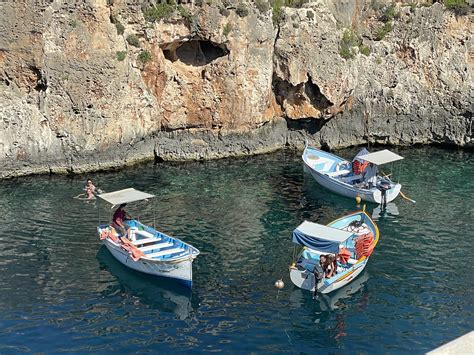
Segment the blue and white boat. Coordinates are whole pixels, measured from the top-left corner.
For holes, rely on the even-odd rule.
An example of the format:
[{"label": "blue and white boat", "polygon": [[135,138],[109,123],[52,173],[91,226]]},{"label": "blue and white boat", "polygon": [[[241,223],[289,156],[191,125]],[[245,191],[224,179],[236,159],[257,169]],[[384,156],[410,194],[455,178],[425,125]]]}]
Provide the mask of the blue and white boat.
[{"label": "blue and white boat", "polygon": [[[379,230],[375,223],[365,211],[359,211],[340,218],[326,225],[305,221],[293,231],[292,240],[295,244],[303,246],[295,261],[289,266],[290,278],[294,285],[302,289],[314,292],[329,293],[346,285],[356,278],[364,269],[368,262],[369,258],[379,239]],[[328,278],[320,263],[321,254],[336,260],[336,274]]]},{"label": "blue and white boat", "polygon": [[[302,156],[305,167],[319,184],[328,189],[341,195],[354,198],[359,197],[365,201],[381,204],[389,203],[397,197],[401,189],[401,185],[390,180],[388,176],[379,176],[377,167],[381,165],[403,159],[404,158],[388,150],[384,150],[372,153],[356,156],[353,163],[335,155],[316,148],[306,146]],[[356,160],[363,161],[372,165],[366,169],[363,173],[356,173],[353,165]]]},{"label": "blue and white boat", "polygon": [[[126,220],[129,227],[128,236],[123,236],[109,223],[98,225],[97,231],[102,242],[116,259],[129,268],[148,274],[173,279],[190,287],[192,286],[192,262],[200,253],[198,249],[193,246],[159,231],[136,220]],[[153,195],[130,188],[98,195],[98,197],[110,203],[112,207],[127,203],[151,199]]]}]

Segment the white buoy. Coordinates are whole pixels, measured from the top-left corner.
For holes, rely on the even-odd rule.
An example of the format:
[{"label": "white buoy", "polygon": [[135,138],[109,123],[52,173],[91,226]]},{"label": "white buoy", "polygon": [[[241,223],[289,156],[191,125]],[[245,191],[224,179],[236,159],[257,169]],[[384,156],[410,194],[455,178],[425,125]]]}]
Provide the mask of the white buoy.
[{"label": "white buoy", "polygon": [[284,287],[284,283],[282,279],[280,279],[276,281],[274,285],[275,285],[275,287],[279,289],[283,289]]}]

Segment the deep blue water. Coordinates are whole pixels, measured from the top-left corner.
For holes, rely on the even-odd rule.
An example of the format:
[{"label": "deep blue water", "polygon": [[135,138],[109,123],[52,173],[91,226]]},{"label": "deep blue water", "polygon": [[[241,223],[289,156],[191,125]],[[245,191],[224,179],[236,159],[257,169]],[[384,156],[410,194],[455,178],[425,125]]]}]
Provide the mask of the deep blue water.
[{"label": "deep blue water", "polygon": [[[356,209],[355,202],[332,194],[319,187],[303,170],[299,154],[284,152],[244,159],[157,165],[145,164],[118,172],[90,174],[97,185],[108,192],[132,186],[157,195],[155,203],[130,206],[129,212],[152,224],[154,214],[159,228],[196,246],[202,252],[194,264],[194,286],[192,292],[168,282],[133,272],[119,264],[99,242],[95,230],[97,223],[110,215],[110,209],[104,204],[73,199],[81,190],[86,177],[38,176],[0,182],[0,207],[3,217],[0,227],[0,353],[90,351],[98,353],[217,351],[229,352],[382,353],[414,352],[423,353],[466,333],[474,328],[472,241],[474,237],[474,153],[425,147],[395,150],[406,158],[394,172],[401,177],[405,194],[418,201],[416,205],[399,198],[382,217],[375,211],[381,233],[381,239],[364,273],[347,287],[314,300],[310,294],[293,287],[288,276],[288,266],[292,260],[291,231],[305,219],[325,223]],[[282,276],[286,287],[279,292],[272,284]],[[343,150],[340,155],[351,157],[356,150]]]}]

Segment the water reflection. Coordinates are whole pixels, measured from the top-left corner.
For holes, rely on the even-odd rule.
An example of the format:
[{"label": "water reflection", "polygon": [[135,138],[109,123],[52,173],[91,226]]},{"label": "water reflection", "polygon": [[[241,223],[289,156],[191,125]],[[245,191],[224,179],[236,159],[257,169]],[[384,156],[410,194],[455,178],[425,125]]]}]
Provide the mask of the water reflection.
[{"label": "water reflection", "polygon": [[328,311],[347,308],[351,306],[350,300],[356,293],[361,292],[362,299],[368,299],[368,292],[364,287],[369,278],[369,271],[364,270],[360,275],[347,285],[339,289],[328,294],[319,293],[314,299],[312,293],[298,288],[293,291],[290,296],[290,300],[294,307],[304,307],[310,304],[314,307],[314,303],[317,307],[321,311]]},{"label": "water reflection", "polygon": [[107,275],[102,273],[99,279],[101,286],[100,292],[102,296],[107,297],[116,293],[118,289],[132,297],[136,298],[135,303],[142,303],[161,311],[175,314],[178,319],[183,320],[189,317],[194,310],[193,304],[197,307],[198,302],[196,294],[187,288],[175,283],[148,275],[139,273],[129,269],[116,260],[103,245],[97,254],[101,271],[109,271],[116,279],[110,279]]},{"label": "water reflection", "polygon": [[295,344],[299,344],[310,339],[316,346],[324,344],[325,348],[328,352],[341,350],[341,345],[345,337],[353,331],[354,327],[354,320],[361,314],[366,313],[369,305],[369,291],[366,286],[369,278],[369,274],[366,270],[351,283],[329,294],[319,294],[314,299],[311,293],[298,288],[293,290],[290,295],[290,306],[295,314],[294,319],[297,319],[287,333],[291,342]]},{"label": "water reflection", "polygon": [[393,202],[389,202],[383,209],[382,205],[379,205],[373,209],[372,216],[372,218],[376,221],[380,219],[381,218],[387,217],[388,218],[395,217],[399,216],[399,211],[397,205]]}]

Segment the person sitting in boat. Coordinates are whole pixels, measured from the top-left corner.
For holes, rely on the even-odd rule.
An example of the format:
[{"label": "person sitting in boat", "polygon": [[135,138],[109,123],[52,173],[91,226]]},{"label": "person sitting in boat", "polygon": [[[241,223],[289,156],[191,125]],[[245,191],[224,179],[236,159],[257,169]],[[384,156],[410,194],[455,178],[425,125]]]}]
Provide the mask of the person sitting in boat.
[{"label": "person sitting in boat", "polygon": [[327,279],[330,278],[336,274],[336,267],[337,269],[336,259],[334,255],[330,254],[325,254],[327,255],[321,255],[320,258],[320,265],[322,268]]},{"label": "person sitting in boat", "polygon": [[122,236],[127,236],[128,238],[129,226],[126,222],[126,220],[128,220],[132,219],[128,213],[124,210],[126,203],[122,203],[117,209],[114,213],[111,224],[115,229],[119,231]]}]

